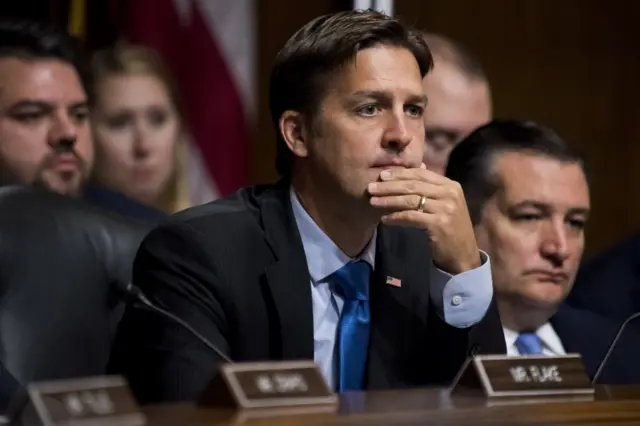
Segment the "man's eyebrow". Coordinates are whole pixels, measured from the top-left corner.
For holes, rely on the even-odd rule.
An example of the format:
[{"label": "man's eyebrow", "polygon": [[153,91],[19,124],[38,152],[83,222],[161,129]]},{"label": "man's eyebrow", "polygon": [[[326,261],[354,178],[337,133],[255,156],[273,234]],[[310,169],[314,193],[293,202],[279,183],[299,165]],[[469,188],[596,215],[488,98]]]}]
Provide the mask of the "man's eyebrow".
[{"label": "man's eyebrow", "polygon": [[87,108],[89,107],[89,103],[87,100],[83,100],[83,101],[76,102],[70,105],[69,108],[70,109],[76,109]]},{"label": "man's eyebrow", "polygon": [[[46,101],[41,100],[29,99],[25,99],[17,102],[10,106],[9,110],[13,111],[14,110],[30,108],[36,109],[51,110],[55,108],[54,104]],[[72,103],[67,107],[70,109],[74,109],[89,108],[88,100],[83,100]]]},{"label": "man's eyebrow", "polygon": [[387,100],[392,98],[392,96],[389,92],[372,90],[370,91],[355,91],[350,97],[359,99],[366,98],[370,98],[378,100]]},{"label": "man's eyebrow", "polygon": [[9,109],[13,110],[25,108],[53,109],[53,104],[42,100],[26,99],[27,100],[22,100],[15,103],[11,105]]},{"label": "man's eyebrow", "polygon": [[524,200],[511,206],[511,209],[517,209],[526,207],[530,207],[535,208],[541,210],[549,210],[549,206],[547,204],[534,200]]},{"label": "man's eyebrow", "polygon": [[576,214],[581,215],[588,216],[590,212],[590,209],[585,207],[577,207],[569,209],[568,213],[574,215]]},{"label": "man's eyebrow", "polygon": [[[515,209],[526,207],[531,207],[536,208],[543,211],[547,211],[551,209],[549,205],[538,201],[532,200],[525,200],[516,204],[510,208]],[[588,207],[573,207],[566,212],[569,214],[589,215],[590,211]]]},{"label": "man's eyebrow", "polygon": [[[357,91],[352,94],[352,98],[357,99],[369,98],[374,99],[380,101],[387,101],[393,98],[392,94],[386,91],[377,91],[373,90],[371,91]],[[425,94],[415,94],[411,95],[407,98],[408,103],[421,103],[425,104],[429,101]]]},{"label": "man's eyebrow", "polygon": [[419,95],[415,94],[417,95],[412,95],[408,98],[408,102],[411,103],[418,103],[425,104],[425,106],[428,102],[428,98],[426,94],[421,94]]}]

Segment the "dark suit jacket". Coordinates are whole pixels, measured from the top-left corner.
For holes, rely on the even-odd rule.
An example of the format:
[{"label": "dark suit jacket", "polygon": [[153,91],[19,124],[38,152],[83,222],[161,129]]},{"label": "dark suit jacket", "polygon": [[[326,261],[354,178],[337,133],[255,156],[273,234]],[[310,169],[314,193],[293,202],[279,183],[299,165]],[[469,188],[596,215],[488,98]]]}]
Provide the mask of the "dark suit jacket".
[{"label": "dark suit jacket", "polygon": [[[573,308],[567,305],[563,305],[550,321],[561,340],[566,352],[581,354],[587,374],[592,378],[605,355],[619,328],[619,323],[589,311]],[[627,327],[622,335],[600,377],[597,383],[608,384],[640,384],[640,335],[635,327]]]},{"label": "dark suit jacket", "polygon": [[573,289],[568,298],[568,303],[577,308],[587,309],[618,321],[622,321],[634,313],[640,311],[640,235],[636,235],[584,263],[580,269]]},{"label": "dark suit jacket", "polygon": [[5,415],[17,396],[24,390],[19,383],[7,369],[0,362],[0,416]]},{"label": "dark suit jacket", "polygon": [[82,198],[88,203],[119,214],[125,216],[151,223],[157,224],[165,220],[167,216],[164,212],[142,204],[122,194],[102,187],[94,186],[90,186],[85,189]]},{"label": "dark suit jacket", "polygon": [[[314,359],[314,341],[310,280],[304,252],[291,207],[286,182],[278,185],[243,189],[229,197],[182,213],[150,234],[142,244],[134,264],[134,281],[151,300],[185,320],[236,361]],[[505,345],[498,314],[494,302],[480,323],[468,329],[454,329],[438,318],[429,301],[430,250],[424,232],[412,229],[381,226],[378,234],[376,264],[370,287],[371,333],[368,361],[367,388],[389,388],[449,383],[470,352],[505,353]],[[111,372],[125,374],[140,402],[195,399],[217,372],[219,358],[184,329],[159,315],[137,307],[128,307],[121,323],[111,359]],[[385,284],[387,275],[401,278],[402,287],[394,287]]]}]

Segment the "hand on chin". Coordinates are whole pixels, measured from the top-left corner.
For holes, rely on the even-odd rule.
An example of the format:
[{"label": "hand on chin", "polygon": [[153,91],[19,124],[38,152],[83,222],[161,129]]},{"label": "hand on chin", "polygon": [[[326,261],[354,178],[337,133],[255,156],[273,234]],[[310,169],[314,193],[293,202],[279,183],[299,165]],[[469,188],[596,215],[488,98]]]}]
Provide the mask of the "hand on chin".
[{"label": "hand on chin", "polygon": [[473,269],[481,265],[480,256],[462,189],[458,183],[421,167],[422,168],[395,168],[382,171],[380,175],[381,181],[369,184],[368,191],[371,196],[370,203],[373,207],[379,209],[382,222],[390,225],[414,227],[425,230],[431,246],[434,263],[441,269],[454,275]]}]

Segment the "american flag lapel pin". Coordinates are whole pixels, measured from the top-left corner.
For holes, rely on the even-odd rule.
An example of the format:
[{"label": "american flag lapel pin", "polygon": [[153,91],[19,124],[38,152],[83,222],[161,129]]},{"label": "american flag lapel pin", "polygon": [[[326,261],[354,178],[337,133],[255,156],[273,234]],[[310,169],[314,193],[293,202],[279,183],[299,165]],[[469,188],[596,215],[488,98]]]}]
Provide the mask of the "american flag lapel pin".
[{"label": "american flag lapel pin", "polygon": [[396,287],[401,287],[401,280],[397,278],[389,276],[387,276],[386,283],[387,284]]}]

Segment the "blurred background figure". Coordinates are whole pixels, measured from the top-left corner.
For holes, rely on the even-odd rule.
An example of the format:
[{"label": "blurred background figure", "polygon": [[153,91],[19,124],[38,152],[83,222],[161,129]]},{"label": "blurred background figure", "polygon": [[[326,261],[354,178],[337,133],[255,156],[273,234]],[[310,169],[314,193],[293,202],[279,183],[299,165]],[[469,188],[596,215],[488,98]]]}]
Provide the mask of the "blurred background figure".
[{"label": "blurred background figure", "polygon": [[567,302],[578,308],[588,309],[613,319],[621,321],[640,311],[640,235],[636,234],[631,237],[596,255],[584,262],[579,271],[575,285]]},{"label": "blurred background figure", "polygon": [[429,102],[424,115],[425,125],[425,145],[424,162],[428,169],[443,174],[450,153],[456,144],[478,127],[490,121],[492,116],[492,103],[489,83],[481,63],[462,45],[442,35],[426,33],[424,37],[433,54],[434,68],[423,80]]},{"label": "blurred background figure", "polygon": [[[256,118],[255,107],[258,97],[256,59],[256,25],[257,0],[192,0],[188,1],[156,0],[134,0],[130,1],[111,2],[112,16],[117,16],[117,38],[152,49],[160,55],[175,79],[185,111],[185,121],[188,125],[188,172],[189,192],[193,204],[202,204],[231,193],[250,182],[251,131]],[[91,24],[88,22],[86,36],[91,40]],[[85,1],[89,10],[94,4],[101,2]],[[90,10],[86,15],[90,18]]]},{"label": "blurred background figure", "polygon": [[187,152],[184,116],[177,89],[167,69],[155,52],[144,47],[120,43],[113,48],[97,52],[92,60],[95,94],[95,106],[92,112],[96,157],[93,178],[96,184],[122,193],[146,205],[154,207],[167,213],[172,213],[185,209],[191,205],[187,184]]},{"label": "blurred background figure", "polygon": [[48,26],[25,21],[5,21],[0,22],[0,185],[35,185],[66,195],[80,195],[90,173],[94,156],[88,117],[89,101],[87,87],[87,76],[82,67],[82,58],[71,37]]},{"label": "blurred background figure", "polygon": [[17,185],[41,187],[60,194],[77,197],[102,208],[144,220],[160,221],[166,216],[159,211],[146,206],[116,191],[87,184],[92,172],[94,160],[94,150],[89,119],[89,108],[93,100],[91,83],[82,51],[73,38],[53,26],[29,21],[15,20],[0,21],[0,186]]}]

